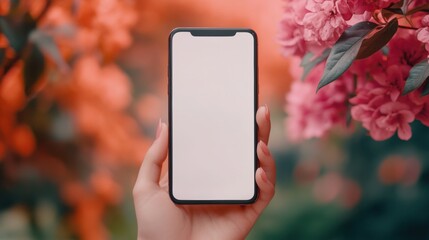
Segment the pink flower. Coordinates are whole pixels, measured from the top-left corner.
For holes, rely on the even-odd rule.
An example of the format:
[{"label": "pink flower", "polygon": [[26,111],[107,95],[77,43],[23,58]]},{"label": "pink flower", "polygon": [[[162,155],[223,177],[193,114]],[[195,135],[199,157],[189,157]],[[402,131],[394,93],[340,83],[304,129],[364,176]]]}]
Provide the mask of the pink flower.
[{"label": "pink flower", "polygon": [[416,119],[420,121],[423,125],[429,126],[429,95],[423,96],[421,96],[423,90],[419,89],[412,92],[408,94],[408,95],[410,99],[416,106],[420,106],[421,110],[416,114]]},{"label": "pink flower", "polygon": [[368,75],[372,76],[372,75],[386,72],[387,66],[387,57],[385,56],[379,51],[372,55],[371,57],[364,59],[354,61],[352,65],[348,71],[357,77],[358,87],[367,80]]},{"label": "pink flower", "polygon": [[403,70],[409,66],[392,65],[388,68],[385,74],[374,75],[374,80],[366,81],[357,91],[355,97],[349,100],[353,105],[351,109],[352,118],[362,122],[364,128],[368,130],[371,137],[375,140],[381,141],[389,138],[394,135],[397,130],[398,137],[403,140],[407,140],[411,138],[411,127],[408,125],[414,120],[416,116],[422,109],[422,105],[417,104],[411,100],[409,96],[400,96],[407,76]]},{"label": "pink flower", "polygon": [[419,42],[414,37],[408,37],[406,33],[399,32],[398,36],[391,40],[388,46],[390,55],[386,56],[379,52],[366,59],[355,62],[349,71],[357,77],[357,87],[356,96],[349,101],[352,103],[351,114],[353,119],[362,122],[364,128],[368,130],[371,137],[376,140],[384,140],[392,136],[397,132],[400,139],[407,140],[411,137],[411,130],[409,123],[416,119],[420,120],[423,124],[429,124],[429,97],[420,98],[421,90],[413,92],[405,96],[401,96],[411,66],[420,61],[423,58]]},{"label": "pink flower", "polygon": [[[378,136],[382,139],[383,137],[395,132],[397,129],[399,138],[405,140],[409,140],[412,134],[411,132],[411,128],[408,124],[414,121],[415,115],[407,104],[399,102],[389,102],[384,104],[380,107],[379,114],[374,123],[376,131],[372,135],[378,137]],[[387,133],[387,135],[383,134]]]},{"label": "pink flower", "polygon": [[[291,90],[287,96],[285,109],[288,114],[286,121],[287,135],[293,140],[298,140],[322,136],[335,125],[345,124],[349,103],[352,118],[360,122],[373,139],[381,141],[389,138],[396,133],[400,139],[407,140],[411,138],[412,134],[410,123],[417,119],[429,127],[429,97],[420,97],[422,88],[404,96],[401,95],[411,67],[425,58],[429,50],[429,15],[422,18],[422,26],[417,32],[417,37],[413,37],[413,30],[399,29],[394,37],[383,51],[379,51],[367,59],[355,61],[349,70],[339,79],[323,88],[316,95],[315,90],[322,74],[323,65],[316,66],[305,81],[296,80],[292,83]],[[380,9],[386,8],[401,1],[397,0],[286,0],[288,3],[282,23],[282,32],[281,41],[284,53],[296,55],[302,57],[309,51],[318,56],[325,48],[332,47],[347,27],[361,21],[370,20],[372,12],[378,13]],[[300,67],[292,62],[292,74],[295,79],[299,79]],[[416,0],[408,7],[412,8],[427,1]],[[356,96],[349,100],[350,94],[355,92]],[[427,50],[423,51],[422,42]]]},{"label": "pink flower", "polygon": [[309,12],[305,7],[306,5],[306,1],[298,0],[288,0],[287,3],[280,26],[280,45],[282,46],[283,54],[288,57],[292,55],[303,57],[307,52],[312,52],[317,55],[323,52],[324,48],[325,47],[315,42],[307,41],[304,38],[304,28],[303,21],[305,14]]},{"label": "pink flower", "polygon": [[347,0],[337,0],[335,3],[336,7],[341,14],[344,20],[348,21],[349,20],[353,17],[353,6],[351,1]]},{"label": "pink flower", "polygon": [[283,52],[286,56],[293,55],[303,57],[307,52],[311,52],[317,55],[321,54],[325,48],[330,47],[334,44],[347,26],[346,20],[350,20],[356,16],[360,19],[365,19],[352,13],[352,8],[349,4],[349,0],[311,0],[307,1],[297,0],[287,0],[284,14],[281,23],[280,42]]},{"label": "pink flower", "polygon": [[287,2],[287,7],[284,14],[280,24],[281,31],[280,34],[280,43],[282,47],[283,53],[287,56],[291,55],[302,56],[306,55],[307,49],[306,44],[303,35],[302,19],[305,13],[307,12],[305,8],[305,1],[297,0],[291,0]]},{"label": "pink flower", "polygon": [[426,15],[422,20],[422,28],[418,29],[416,33],[417,33],[417,39],[425,45],[425,49],[429,52],[429,15]]},{"label": "pink flower", "polygon": [[392,4],[399,2],[401,0],[355,0],[353,1],[354,9],[354,13],[359,14],[361,14],[365,12],[365,11],[372,12],[375,10],[385,8],[391,5]]},{"label": "pink flower", "polygon": [[303,19],[304,31],[304,39],[309,42],[313,42],[323,47],[329,47],[333,45],[338,39],[348,25],[342,16],[336,5],[337,1],[333,0],[309,0],[307,3],[306,8],[309,12],[305,14]]},{"label": "pink flower", "polygon": [[290,92],[286,95],[286,104],[285,109],[288,114],[285,122],[286,124],[287,136],[293,141],[297,141],[314,137],[320,137],[326,134],[326,132],[336,125],[345,125],[346,121],[347,103],[349,93],[352,91],[352,82],[349,75],[345,75],[340,79],[326,86],[316,94],[315,90],[323,71],[323,65],[318,65],[310,74],[308,78],[304,81],[298,79],[293,82]]},{"label": "pink flower", "polygon": [[403,88],[405,84],[405,80],[408,75],[410,68],[406,65],[391,65],[385,71],[377,73],[373,75],[373,79],[378,83],[383,90],[384,94],[390,97],[391,101],[396,101],[400,95]]},{"label": "pink flower", "polygon": [[427,0],[414,0],[414,2],[412,4],[413,7],[419,6],[423,4],[427,3]]},{"label": "pink flower", "polygon": [[418,63],[422,61],[426,56],[420,41],[418,40],[410,30],[399,29],[394,38],[388,43],[389,52],[388,65],[394,65],[398,64],[407,65],[411,67]]},{"label": "pink flower", "polygon": [[416,116],[416,120],[417,119],[424,125],[429,127],[429,102],[425,102],[422,109]]},{"label": "pink flower", "polygon": [[[415,115],[408,103],[400,102],[392,102],[390,98],[384,95],[374,95],[375,92],[372,92],[370,97],[357,96],[349,101],[356,105],[351,108],[351,114],[354,119],[362,122],[364,127],[369,131],[371,137],[375,140],[380,141],[385,140],[393,136],[396,131],[398,131],[398,137],[403,140],[407,140],[411,138],[411,127],[408,125],[415,119]],[[361,91],[357,94],[363,94]]]}]

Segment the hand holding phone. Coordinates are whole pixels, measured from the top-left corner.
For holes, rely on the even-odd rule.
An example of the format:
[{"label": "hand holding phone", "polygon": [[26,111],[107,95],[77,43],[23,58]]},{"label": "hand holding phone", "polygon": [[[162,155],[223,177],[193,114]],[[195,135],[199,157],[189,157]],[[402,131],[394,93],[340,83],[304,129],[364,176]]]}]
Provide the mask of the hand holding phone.
[{"label": "hand holding phone", "polygon": [[257,185],[259,189],[259,196],[255,203],[246,205],[178,205],[173,203],[169,197],[168,174],[161,175],[161,168],[167,156],[168,148],[168,135],[167,126],[163,123],[159,125],[156,139],[148,151],[143,162],[133,190],[135,207],[138,225],[138,239],[244,239],[250,231],[259,216],[274,196],[274,188],[276,176],[275,163],[267,147],[270,131],[270,119],[268,107],[260,107],[256,114],[256,121],[258,125],[258,135],[257,154],[259,161],[259,166],[255,175]]}]

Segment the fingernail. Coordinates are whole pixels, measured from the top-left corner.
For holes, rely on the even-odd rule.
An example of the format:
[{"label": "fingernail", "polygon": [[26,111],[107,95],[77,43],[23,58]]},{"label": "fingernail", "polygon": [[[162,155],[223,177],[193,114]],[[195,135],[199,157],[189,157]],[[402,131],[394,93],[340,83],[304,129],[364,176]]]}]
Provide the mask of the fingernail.
[{"label": "fingernail", "polygon": [[161,119],[159,119],[156,133],[156,139],[158,139],[160,135],[162,128],[162,123]]},{"label": "fingernail", "polygon": [[262,141],[259,142],[261,143],[259,143],[261,147],[261,149],[264,154],[264,155],[269,156],[270,156],[270,153],[268,148],[266,144]]},{"label": "fingernail", "polygon": [[270,115],[269,106],[268,108],[267,104],[263,105],[265,106],[265,116],[267,121],[270,121]]},{"label": "fingernail", "polygon": [[264,182],[268,182],[268,179],[266,173],[265,172],[261,167],[261,177]]}]

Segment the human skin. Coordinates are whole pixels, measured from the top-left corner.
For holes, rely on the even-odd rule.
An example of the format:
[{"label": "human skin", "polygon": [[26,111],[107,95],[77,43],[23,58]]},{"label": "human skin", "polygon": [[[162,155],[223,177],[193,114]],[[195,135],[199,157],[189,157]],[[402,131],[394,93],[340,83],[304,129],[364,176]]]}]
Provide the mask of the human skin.
[{"label": "human skin", "polygon": [[259,142],[257,146],[257,153],[260,167],[256,171],[256,182],[259,188],[259,196],[255,203],[246,205],[175,205],[169,197],[168,188],[168,174],[161,175],[162,165],[167,156],[168,148],[168,130],[166,124],[160,122],[157,131],[157,137],[147,152],[139,172],[133,191],[138,227],[138,239],[149,239],[154,240],[163,239],[244,239],[248,234],[258,218],[274,196],[276,175],[275,163],[267,146],[271,127],[269,110],[267,106],[263,106],[258,109],[256,116],[258,127]]}]

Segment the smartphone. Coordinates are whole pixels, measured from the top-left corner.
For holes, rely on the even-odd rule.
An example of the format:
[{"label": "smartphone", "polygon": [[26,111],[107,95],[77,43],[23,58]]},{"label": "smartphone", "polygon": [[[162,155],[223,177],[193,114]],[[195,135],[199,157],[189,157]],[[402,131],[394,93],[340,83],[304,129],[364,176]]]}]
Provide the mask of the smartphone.
[{"label": "smartphone", "polygon": [[245,204],[255,202],[258,192],[255,180],[255,173],[258,163],[256,154],[257,138],[256,112],[258,103],[257,37],[255,31],[248,29],[192,28],[177,28],[172,31],[169,37],[169,178],[169,193],[172,201],[178,204]]}]

